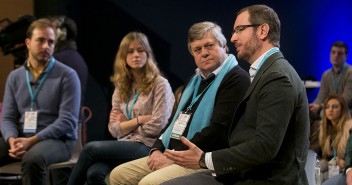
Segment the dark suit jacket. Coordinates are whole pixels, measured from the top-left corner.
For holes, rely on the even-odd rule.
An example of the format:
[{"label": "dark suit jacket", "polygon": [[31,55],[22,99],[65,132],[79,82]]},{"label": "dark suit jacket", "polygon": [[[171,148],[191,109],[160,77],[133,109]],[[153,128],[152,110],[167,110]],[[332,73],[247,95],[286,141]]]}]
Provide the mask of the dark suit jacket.
[{"label": "dark suit jacket", "polygon": [[[250,81],[248,73],[242,69],[239,65],[236,66],[226,74],[221,83],[216,94],[216,98],[212,115],[212,117],[210,121],[210,125],[204,128],[199,132],[195,134],[191,141],[204,151],[212,151],[227,147],[228,148],[227,135],[232,118],[235,111],[239,104],[242,100],[250,84]],[[157,149],[163,152],[165,148],[163,144],[159,138],[153,145],[152,150]],[[179,151],[188,149],[189,148],[180,141],[179,140],[179,144],[173,148],[168,149],[174,149]],[[193,107],[197,109],[200,99]],[[160,133],[163,133],[166,128]]]},{"label": "dark suit jacket", "polygon": [[226,184],[278,184],[282,185],[301,184],[308,184],[304,169],[309,143],[309,126],[308,103],[305,88],[299,77],[294,69],[283,56],[280,51],[271,55],[258,71],[242,102],[240,104],[235,114],[229,133],[229,140],[230,148],[216,151],[212,153],[212,157],[215,170],[218,179]]},{"label": "dark suit jacket", "polygon": [[345,166],[344,173],[346,173],[346,171],[348,168],[352,168],[352,129],[350,129],[350,135],[348,140],[346,144],[345,155]]}]

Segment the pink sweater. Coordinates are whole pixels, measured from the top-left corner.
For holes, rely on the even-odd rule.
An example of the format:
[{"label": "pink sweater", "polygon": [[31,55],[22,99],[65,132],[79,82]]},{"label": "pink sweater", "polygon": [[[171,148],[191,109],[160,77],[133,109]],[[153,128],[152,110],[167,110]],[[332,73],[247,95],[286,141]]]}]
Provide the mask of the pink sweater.
[{"label": "pink sweater", "polygon": [[[156,80],[153,88],[150,93],[146,95],[140,94],[138,98],[133,107],[131,114],[131,119],[135,119],[138,113],[139,116],[144,115],[152,115],[151,120],[138,127],[133,131],[126,135],[122,135],[120,128],[120,121],[110,122],[108,127],[111,134],[119,140],[128,141],[136,141],[141,142],[148,146],[152,146],[155,141],[159,135],[161,131],[167,124],[169,118],[171,114],[174,102],[174,96],[170,85],[166,79],[160,76]],[[119,90],[115,88],[114,93],[112,97],[112,110],[116,109],[123,113],[125,117],[127,117],[125,109],[126,103],[121,101],[118,96]],[[128,104],[130,107],[134,98],[130,98]],[[133,97],[136,94],[132,94]]]}]

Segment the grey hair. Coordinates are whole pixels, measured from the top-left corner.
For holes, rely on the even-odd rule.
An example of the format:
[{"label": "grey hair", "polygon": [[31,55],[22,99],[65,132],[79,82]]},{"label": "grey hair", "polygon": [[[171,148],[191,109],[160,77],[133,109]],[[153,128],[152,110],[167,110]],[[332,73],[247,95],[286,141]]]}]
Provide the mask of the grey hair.
[{"label": "grey hair", "polygon": [[204,21],[206,22],[201,22],[193,24],[189,30],[188,33],[188,46],[189,52],[193,55],[191,48],[191,43],[195,41],[195,40],[199,40],[203,38],[205,34],[209,32],[218,40],[221,47],[225,47],[226,48],[226,52],[228,52],[227,41],[224,35],[220,26],[212,22]]}]

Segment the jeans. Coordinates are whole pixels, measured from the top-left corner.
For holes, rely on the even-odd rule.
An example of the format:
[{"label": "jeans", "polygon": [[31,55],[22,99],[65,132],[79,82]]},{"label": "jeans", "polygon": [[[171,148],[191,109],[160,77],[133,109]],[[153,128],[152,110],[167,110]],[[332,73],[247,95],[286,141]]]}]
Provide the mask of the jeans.
[{"label": "jeans", "polygon": [[105,178],[107,175],[114,167],[126,162],[143,157],[148,155],[150,148],[142,143],[137,142],[133,141],[114,141],[97,141],[91,142],[85,145],[74,168],[73,169],[69,180],[68,185],[83,185],[86,181],[88,185],[96,185],[105,184]]},{"label": "jeans", "polygon": [[323,185],[346,185],[346,175],[344,174],[340,174],[335,176],[334,176],[323,182]]},{"label": "jeans", "polygon": [[[47,139],[49,140],[44,140],[37,143],[30,148],[24,155],[21,160],[22,164],[22,183],[26,185],[46,185],[46,167],[51,164],[66,161],[71,158],[71,153],[73,141],[68,141],[64,142],[61,140],[51,139]],[[9,145],[5,142],[3,138],[0,138],[0,165],[4,165],[14,161],[8,154]]]}]

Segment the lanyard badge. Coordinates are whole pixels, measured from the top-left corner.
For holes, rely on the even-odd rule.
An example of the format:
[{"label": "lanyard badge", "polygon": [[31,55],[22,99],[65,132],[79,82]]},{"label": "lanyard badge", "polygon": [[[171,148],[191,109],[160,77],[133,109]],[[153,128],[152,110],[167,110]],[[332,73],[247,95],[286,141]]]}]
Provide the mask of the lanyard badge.
[{"label": "lanyard badge", "polygon": [[51,71],[52,70],[55,63],[55,59],[52,57],[51,56],[47,71],[43,76],[38,86],[35,90],[34,93],[30,83],[30,79],[28,70],[25,71],[26,77],[27,86],[30,94],[31,100],[31,108],[30,110],[25,112],[24,127],[23,133],[35,133],[37,128],[37,123],[38,111],[35,111],[34,109],[36,100],[40,90],[48,76]]},{"label": "lanyard badge", "polygon": [[24,133],[35,133],[37,128],[37,119],[38,113],[37,111],[29,110],[31,111],[27,111],[25,112],[24,129]]},{"label": "lanyard badge", "polygon": [[329,167],[328,172],[329,178],[330,178],[339,174],[339,165],[338,167],[337,162],[335,159],[331,159],[333,160],[329,161]]},{"label": "lanyard badge", "polygon": [[334,147],[333,151],[334,153],[334,157],[330,160],[328,164],[329,164],[328,173],[329,178],[333,177],[334,176],[338,175],[340,170],[339,169],[339,165],[337,163],[336,150]]},{"label": "lanyard badge", "polygon": [[180,113],[177,119],[174,124],[170,138],[177,139],[178,141],[181,137],[187,126],[188,121],[190,120],[191,114],[191,113],[184,112],[180,112]]},{"label": "lanyard badge", "polygon": [[[211,83],[207,85],[207,86],[200,94],[196,95],[198,93],[195,91],[194,90],[193,95],[192,100],[190,104],[187,108],[186,111],[182,111],[180,112],[178,117],[175,122],[170,137],[171,138],[175,139],[180,140],[180,139],[184,132],[191,117],[192,113],[190,113],[190,111],[195,103],[196,103],[205,91],[212,85],[214,81],[211,82]],[[195,86],[197,87],[194,89],[198,89],[200,85],[200,79]]]}]

